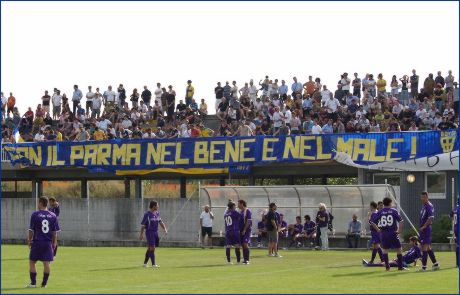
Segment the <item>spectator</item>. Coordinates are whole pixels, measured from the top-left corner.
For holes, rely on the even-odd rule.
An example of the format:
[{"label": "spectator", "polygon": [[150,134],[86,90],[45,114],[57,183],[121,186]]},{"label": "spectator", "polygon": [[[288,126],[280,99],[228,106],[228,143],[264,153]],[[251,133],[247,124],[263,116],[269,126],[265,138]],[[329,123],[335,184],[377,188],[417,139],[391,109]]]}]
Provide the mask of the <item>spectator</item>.
[{"label": "spectator", "polygon": [[387,83],[385,79],[383,79],[383,75],[381,73],[378,75],[378,79],[376,84],[378,92],[377,91],[377,95],[383,96],[385,97],[387,96],[386,91],[386,87]]},{"label": "spectator", "polygon": [[361,80],[358,76],[358,73],[354,73],[354,78],[352,82],[353,88],[353,96],[355,96],[359,98],[361,98]]},{"label": "spectator", "polygon": [[367,83],[367,91],[372,98],[376,97],[376,82],[373,77],[373,74],[369,74],[368,80]]},{"label": "spectator", "polygon": [[162,98],[163,91],[161,87],[161,83],[156,83],[157,87],[154,92],[155,97],[155,101],[157,101],[162,108],[164,108],[166,103],[167,102],[163,103]]},{"label": "spectator", "polygon": [[446,92],[450,92],[449,91],[454,89],[454,77],[451,70],[448,71],[448,76],[445,77],[445,88]]},{"label": "spectator", "polygon": [[16,98],[13,96],[12,92],[10,92],[10,96],[8,97],[7,104],[7,115],[9,118],[9,113],[12,112],[13,112],[16,102]]},{"label": "spectator", "polygon": [[251,78],[249,85],[249,89],[248,89],[250,101],[254,103],[256,101],[258,92],[259,91],[255,85],[254,84],[252,79]]},{"label": "spectator", "polygon": [[441,71],[438,71],[437,73],[437,77],[435,79],[435,84],[438,85],[436,84],[441,84],[441,86],[443,89],[445,85],[445,81],[444,78],[441,73]]},{"label": "spectator", "polygon": [[296,97],[298,93],[299,94],[301,95],[301,90],[302,92],[303,87],[301,83],[297,81],[297,77],[293,77],[293,80],[294,82],[291,87],[292,95],[294,97]]},{"label": "spectator", "polygon": [[102,105],[102,95],[97,91],[95,94],[95,95],[92,102],[92,112],[91,117],[92,119],[96,118],[99,119]]},{"label": "spectator", "polygon": [[332,134],[333,132],[333,125],[332,127],[333,120],[331,119],[329,119],[327,123],[328,124],[325,124],[322,128],[322,129],[321,133],[324,134]]},{"label": "spectator", "polygon": [[102,140],[107,139],[105,132],[103,130],[99,129],[100,128],[96,126],[93,134],[93,139],[97,141],[98,141]]},{"label": "spectator", "polygon": [[192,103],[192,101],[194,94],[194,87],[192,86],[192,82],[193,81],[189,80],[187,82],[186,92],[185,103],[187,107]]},{"label": "spectator", "polygon": [[42,106],[45,113],[51,112],[50,111],[50,100],[51,98],[47,91],[45,91],[45,93],[42,97]]},{"label": "spectator", "polygon": [[414,68],[412,71],[412,76],[410,77],[411,93],[412,98],[416,98],[418,97],[418,93],[419,77],[420,76],[416,75],[416,71]]},{"label": "spectator", "polygon": [[319,210],[317,213],[316,220],[317,226],[319,230],[321,242],[321,249],[324,250],[328,250],[328,227],[329,215],[327,211],[326,206],[324,203],[320,203],[319,206]]},{"label": "spectator", "polygon": [[103,93],[104,101],[104,105],[106,105],[106,107],[111,107],[115,105],[116,101],[116,93],[112,90],[112,86],[108,86],[108,90],[107,90]]},{"label": "spectator", "polygon": [[316,118],[313,123],[313,126],[311,128],[311,134],[314,135],[322,134],[323,131],[320,125],[318,125],[318,121]]},{"label": "spectator", "polygon": [[[214,90],[216,97],[216,101],[215,106],[216,110],[217,110],[219,106],[224,95],[224,88],[222,87],[220,81],[219,83],[218,81],[217,86]],[[253,87],[252,83],[252,79],[251,82],[251,84]]]},{"label": "spectator", "polygon": [[74,91],[72,97],[73,109],[72,113],[75,114],[76,114],[76,111],[77,107],[81,100],[83,96],[82,91],[78,89],[78,85],[74,85]]},{"label": "spectator", "polygon": [[443,112],[444,108],[444,101],[446,100],[444,90],[441,83],[436,84],[436,88],[433,93],[436,106],[437,109],[441,112]]},{"label": "spectator", "polygon": [[2,112],[2,116],[4,116],[6,110],[7,98],[5,97],[3,92],[1,92],[1,104]]},{"label": "spectator", "polygon": [[[361,232],[362,224],[360,220],[359,222],[357,215],[353,213],[352,219],[349,223],[348,227],[348,231],[346,237],[348,244],[348,248],[358,248],[359,241],[361,237]],[[354,247],[352,244],[352,239],[354,242]]]},{"label": "spectator", "polygon": [[205,246],[205,240],[206,234],[208,238],[207,242],[208,246],[212,249],[212,230],[214,215],[211,211],[209,205],[205,205],[203,210],[200,215],[201,238],[201,245],[204,250]]},{"label": "spectator", "polygon": [[123,84],[119,84],[119,86],[117,90],[118,96],[118,102],[117,102],[119,106],[124,106],[126,98],[126,90],[124,88]]},{"label": "spectator", "polygon": [[424,87],[423,87],[425,94],[429,97],[427,98],[431,98],[433,94],[434,89],[436,85],[435,81],[433,79],[433,74],[430,73],[428,77],[426,78],[424,82]]},{"label": "spectator", "polygon": [[168,87],[168,93],[166,98],[167,106],[167,117],[169,122],[172,122],[174,119],[174,108],[176,92],[174,91],[172,86],[170,84]]},{"label": "spectator", "polygon": [[144,86],[144,90],[141,95],[142,100],[143,100],[145,105],[148,107],[150,106],[151,102],[152,93],[148,90],[147,86]]},{"label": "spectator", "polygon": [[341,88],[345,96],[346,95],[350,92],[350,86],[351,82],[349,78],[348,77],[348,73],[345,72],[342,76],[340,82]]},{"label": "spectator", "polygon": [[51,101],[52,99],[53,111],[53,120],[56,120],[61,112],[61,105],[62,97],[59,90],[55,90],[57,91],[53,94]]},{"label": "spectator", "polygon": [[93,107],[93,101],[95,97],[95,93],[93,92],[92,91],[92,86],[88,86],[88,91],[86,95],[86,115],[89,117],[91,113],[90,114],[90,109],[92,113]]}]

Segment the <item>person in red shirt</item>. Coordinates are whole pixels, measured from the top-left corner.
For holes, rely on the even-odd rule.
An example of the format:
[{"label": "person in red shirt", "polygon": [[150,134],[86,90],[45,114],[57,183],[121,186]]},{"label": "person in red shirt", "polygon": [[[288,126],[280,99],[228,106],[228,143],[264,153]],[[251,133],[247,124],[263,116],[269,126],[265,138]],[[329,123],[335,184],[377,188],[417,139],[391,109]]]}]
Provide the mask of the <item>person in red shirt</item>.
[{"label": "person in red shirt", "polygon": [[196,124],[193,124],[193,126],[191,130],[191,137],[195,138],[197,137],[201,137],[201,132],[200,128],[198,128]]}]

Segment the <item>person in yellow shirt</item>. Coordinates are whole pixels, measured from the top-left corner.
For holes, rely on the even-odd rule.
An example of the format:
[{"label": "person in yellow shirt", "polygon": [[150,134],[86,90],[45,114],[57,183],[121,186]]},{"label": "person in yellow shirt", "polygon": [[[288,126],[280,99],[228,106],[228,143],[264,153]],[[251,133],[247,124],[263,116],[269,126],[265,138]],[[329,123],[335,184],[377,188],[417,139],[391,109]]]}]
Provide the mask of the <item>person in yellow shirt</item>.
[{"label": "person in yellow shirt", "polygon": [[212,129],[205,127],[201,124],[199,125],[201,126],[199,126],[201,130],[201,137],[212,137],[214,135],[214,131]]},{"label": "person in yellow shirt", "polygon": [[188,85],[186,89],[186,93],[185,102],[187,107],[191,104],[194,93],[194,87],[191,85],[193,81],[189,80],[187,82]]},{"label": "person in yellow shirt", "polygon": [[381,73],[378,75],[378,79],[376,84],[377,86],[378,91],[378,95],[382,95],[382,96],[386,97],[386,87],[387,83],[386,80],[383,79],[383,75]]},{"label": "person in yellow shirt", "polygon": [[99,129],[98,127],[95,127],[95,132],[94,130],[93,136],[94,140],[98,141],[106,139],[106,136],[104,131]]},{"label": "person in yellow shirt", "polygon": [[56,141],[62,141],[63,139],[62,133],[58,130],[55,130],[56,137]]}]

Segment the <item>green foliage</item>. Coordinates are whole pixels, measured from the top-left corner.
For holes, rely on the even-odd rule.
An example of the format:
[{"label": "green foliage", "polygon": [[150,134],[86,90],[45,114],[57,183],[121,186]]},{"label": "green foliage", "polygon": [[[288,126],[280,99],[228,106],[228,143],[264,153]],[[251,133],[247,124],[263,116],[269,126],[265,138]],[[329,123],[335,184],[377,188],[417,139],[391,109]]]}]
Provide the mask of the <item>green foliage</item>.
[{"label": "green foliage", "polygon": [[[153,294],[192,293],[197,294],[214,293],[261,293],[265,294],[318,293],[347,293],[352,294],[377,293],[405,293],[416,294],[421,293],[456,294],[458,290],[458,271],[455,267],[454,252],[437,252],[436,255],[442,267],[441,271],[422,274],[416,273],[414,267],[404,273],[393,269],[387,273],[383,267],[363,268],[360,263],[362,258],[370,259],[371,251],[315,251],[299,250],[279,251],[283,258],[267,257],[266,249],[251,249],[251,265],[226,265],[224,249],[219,247],[212,250],[172,248],[162,248],[160,243],[160,248],[156,249],[156,263],[162,267],[157,270],[142,267],[145,251],[144,247],[60,247],[56,259],[51,265],[51,275],[46,289],[25,289],[29,279],[28,272],[28,248],[24,245],[18,246],[2,245],[1,293],[43,294],[74,293],[99,294],[103,293],[136,294],[144,293]],[[37,281],[41,282],[43,271],[42,263],[37,263],[38,272]],[[234,250],[231,258],[235,262]],[[390,258],[395,258],[393,252]]]}]

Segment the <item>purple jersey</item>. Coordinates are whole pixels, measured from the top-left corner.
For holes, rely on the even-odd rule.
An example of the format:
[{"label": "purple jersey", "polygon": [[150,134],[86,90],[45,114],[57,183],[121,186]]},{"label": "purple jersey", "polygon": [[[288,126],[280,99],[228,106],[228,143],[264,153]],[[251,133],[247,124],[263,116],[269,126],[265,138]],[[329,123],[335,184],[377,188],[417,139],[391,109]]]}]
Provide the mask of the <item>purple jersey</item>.
[{"label": "purple jersey", "polygon": [[395,232],[398,228],[398,222],[402,222],[402,218],[399,213],[395,208],[383,208],[373,217],[375,218],[371,221],[375,224],[384,232]]},{"label": "purple jersey", "polygon": [[[434,218],[434,209],[433,205],[429,202],[428,203],[423,205],[420,215],[420,227],[421,227],[426,223],[428,219],[433,218]],[[431,225],[428,225],[427,228],[431,228]]]},{"label": "purple jersey", "polygon": [[316,223],[310,220],[309,222],[305,222],[303,228],[304,231],[309,235],[315,231],[316,224],[314,224]]},{"label": "purple jersey", "polygon": [[[369,220],[369,224],[371,224],[371,221],[375,220],[377,217],[378,211],[375,211],[371,213]],[[375,228],[371,225],[370,228],[371,233],[373,233],[377,232]]]},{"label": "purple jersey", "polygon": [[260,230],[264,230],[266,229],[265,224],[265,222],[264,221],[260,221],[259,223],[258,221],[257,228]]},{"label": "purple jersey", "polygon": [[415,262],[417,259],[421,258],[421,251],[419,247],[418,246],[414,246],[403,256],[403,260],[406,264],[410,264]]},{"label": "purple jersey", "polygon": [[225,224],[226,232],[232,232],[239,233],[239,227],[240,213],[235,210],[227,210],[227,211],[224,216],[224,220]]},{"label": "purple jersey", "polygon": [[[318,211],[316,219],[317,222],[319,227],[326,227],[328,226],[329,216],[328,212],[326,211]],[[322,221],[318,218],[325,218],[325,221]]]},{"label": "purple jersey", "polygon": [[58,223],[57,218],[55,214],[49,211],[45,210],[40,210],[34,212],[31,216],[29,230],[33,231],[33,242],[52,242],[52,233],[60,230]]},{"label": "purple jersey", "polygon": [[252,224],[252,213],[250,209],[246,208],[241,214],[239,224],[240,222],[240,231],[243,231],[245,224],[246,223],[248,223],[248,226],[246,232],[242,234],[246,234],[251,232]]},{"label": "purple jersey", "polygon": [[458,213],[458,205],[450,212],[449,216],[453,219],[454,225],[454,233],[456,237],[458,234],[458,216],[457,211]]},{"label": "purple jersey", "polygon": [[146,232],[158,232],[158,226],[161,220],[160,214],[159,211],[153,211],[153,212],[149,210],[145,212],[142,220],[141,225],[145,227]]},{"label": "purple jersey", "polygon": [[301,233],[303,229],[303,225],[300,223],[298,224],[294,224],[293,231],[293,235],[295,235]]},{"label": "purple jersey", "polygon": [[57,217],[58,217],[60,213],[60,209],[59,206],[54,206],[56,207],[50,207],[49,206],[48,211],[53,212],[56,216]]}]

